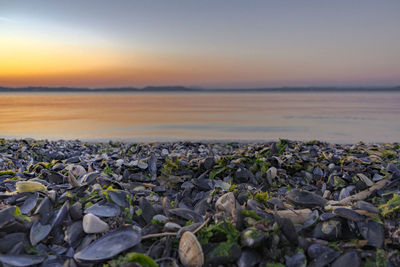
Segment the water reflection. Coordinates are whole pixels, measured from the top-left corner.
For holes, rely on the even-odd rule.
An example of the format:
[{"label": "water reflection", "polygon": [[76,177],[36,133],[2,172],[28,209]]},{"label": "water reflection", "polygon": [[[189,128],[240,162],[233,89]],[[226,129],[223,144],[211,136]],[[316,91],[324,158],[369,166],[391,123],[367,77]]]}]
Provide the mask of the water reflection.
[{"label": "water reflection", "polygon": [[73,94],[69,93],[39,94],[2,94],[0,96],[0,136],[11,138],[29,137],[55,139],[121,139],[137,141],[195,139],[224,140],[238,139],[251,140],[268,140],[280,138],[288,138],[298,140],[320,139],[335,142],[355,142],[359,141],[374,142],[399,141],[400,131],[400,104],[400,93],[265,93],[240,94],[196,93],[178,94],[173,93],[99,94]]}]

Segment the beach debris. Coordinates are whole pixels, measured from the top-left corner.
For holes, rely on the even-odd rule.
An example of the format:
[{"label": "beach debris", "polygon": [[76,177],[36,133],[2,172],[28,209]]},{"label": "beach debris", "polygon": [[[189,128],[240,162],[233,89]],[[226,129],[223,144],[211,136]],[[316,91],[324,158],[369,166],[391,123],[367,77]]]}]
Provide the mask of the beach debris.
[{"label": "beach debris", "polygon": [[199,267],[203,266],[204,262],[204,255],[202,249],[202,247],[194,234],[188,231],[184,233],[180,239],[179,246],[179,256],[180,260],[184,266],[195,267]]}]

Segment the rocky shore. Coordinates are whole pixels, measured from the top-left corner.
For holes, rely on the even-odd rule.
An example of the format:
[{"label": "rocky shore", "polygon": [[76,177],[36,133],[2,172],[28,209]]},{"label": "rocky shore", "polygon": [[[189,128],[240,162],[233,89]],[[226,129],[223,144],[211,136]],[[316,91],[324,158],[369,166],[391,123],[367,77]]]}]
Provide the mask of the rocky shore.
[{"label": "rocky shore", "polygon": [[336,145],[317,141],[299,142],[284,140],[267,143],[202,143],[188,142],[139,144],[112,142],[106,143],[87,143],[79,141],[62,141],[8,140],[0,139],[0,261],[5,266],[183,266],[371,266],[400,266],[400,144],[364,144]]}]

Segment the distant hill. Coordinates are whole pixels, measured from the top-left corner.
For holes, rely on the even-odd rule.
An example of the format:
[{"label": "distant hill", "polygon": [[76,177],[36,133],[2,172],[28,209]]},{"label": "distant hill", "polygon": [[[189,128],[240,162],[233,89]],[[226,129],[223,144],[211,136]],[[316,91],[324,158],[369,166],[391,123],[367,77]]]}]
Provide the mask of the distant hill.
[{"label": "distant hill", "polygon": [[228,88],[220,89],[214,89],[208,88],[204,89],[179,86],[150,86],[142,88],[129,87],[115,88],[88,88],[66,87],[20,87],[16,88],[10,87],[0,87],[0,92],[225,92],[234,93],[257,92],[400,92],[400,86],[392,87],[287,87],[265,88],[252,88],[232,89]]}]

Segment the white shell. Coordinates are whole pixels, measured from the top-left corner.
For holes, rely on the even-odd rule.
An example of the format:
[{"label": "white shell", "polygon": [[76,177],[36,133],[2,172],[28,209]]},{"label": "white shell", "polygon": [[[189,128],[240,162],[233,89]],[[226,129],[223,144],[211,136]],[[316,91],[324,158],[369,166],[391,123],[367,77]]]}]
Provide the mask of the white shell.
[{"label": "white shell", "polygon": [[192,232],[188,231],[186,231],[182,236],[180,240],[179,247],[179,255],[181,262],[184,266],[194,267],[198,267],[203,266],[204,262],[204,255],[202,249],[202,248],[196,237]]}]

